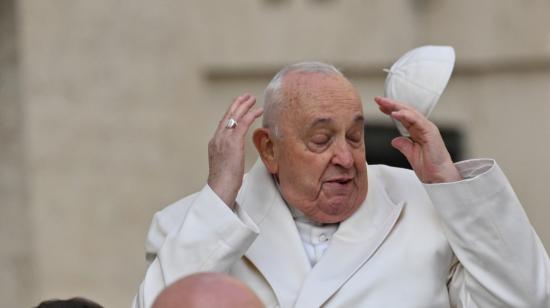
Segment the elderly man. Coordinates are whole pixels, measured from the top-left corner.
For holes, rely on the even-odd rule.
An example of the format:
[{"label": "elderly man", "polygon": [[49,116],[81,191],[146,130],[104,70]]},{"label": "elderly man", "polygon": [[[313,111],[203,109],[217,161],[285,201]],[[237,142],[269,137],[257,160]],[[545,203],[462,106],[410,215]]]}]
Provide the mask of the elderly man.
[{"label": "elderly man", "polygon": [[148,236],[146,249],[151,263],[134,302],[135,307],[149,307],[164,287],[182,277],[201,271],[225,272],[247,284],[268,307],[550,307],[549,266],[548,257],[502,172],[493,160],[472,160],[453,164],[435,125],[410,107],[381,97],[375,99],[381,111],[405,125],[411,138],[398,137],[391,143],[406,156],[415,171],[366,164],[363,136],[363,112],[360,97],[351,83],[332,66],[315,62],[287,66],[275,76],[265,91],[263,126],[254,132],[253,141],[261,158],[244,177],[244,138],[250,126],[262,113],[262,109],[253,109],[255,98],[247,94],[237,98],[223,117],[209,145],[209,180],[201,191],[179,201],[156,214]]}]

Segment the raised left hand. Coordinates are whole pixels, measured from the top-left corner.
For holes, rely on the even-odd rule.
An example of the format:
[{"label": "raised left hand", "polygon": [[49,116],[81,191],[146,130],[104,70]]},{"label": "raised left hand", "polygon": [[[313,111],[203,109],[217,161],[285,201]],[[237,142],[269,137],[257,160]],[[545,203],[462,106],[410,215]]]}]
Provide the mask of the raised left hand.
[{"label": "raised left hand", "polygon": [[[242,183],[244,172],[244,165],[245,155],[244,151],[246,134],[252,124],[263,112],[263,108],[255,109],[253,107],[256,101],[255,97],[249,94],[245,94],[236,98],[227,110],[223,118],[221,119],[217,129],[208,146],[209,173],[207,182],[210,187],[231,209],[235,209],[235,200]],[[227,128],[227,122],[231,117],[239,123],[233,128]]]},{"label": "raised left hand", "polygon": [[410,106],[398,102],[384,97],[376,97],[375,101],[378,105],[380,110],[403,124],[410,134],[410,138],[402,137],[398,137],[392,140],[392,146],[399,150],[407,159],[420,180],[425,183],[439,183],[459,181],[463,179],[455,166],[445,145],[437,127],[423,115]]}]

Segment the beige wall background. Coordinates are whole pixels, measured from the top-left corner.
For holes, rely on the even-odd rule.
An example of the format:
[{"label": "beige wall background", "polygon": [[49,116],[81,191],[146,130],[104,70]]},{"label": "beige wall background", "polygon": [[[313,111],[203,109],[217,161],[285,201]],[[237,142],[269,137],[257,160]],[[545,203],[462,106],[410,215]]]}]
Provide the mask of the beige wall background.
[{"label": "beige wall background", "polygon": [[[85,296],[109,307],[128,307],[145,272],[144,239],[153,213],[203,185],[207,175],[206,145],[220,117],[232,98],[247,90],[259,96],[272,74],[284,64],[311,59],[332,62],[347,72],[361,92],[367,118],[371,121],[390,123],[373,107],[372,98],[383,93],[384,68],[408,49],[425,44],[447,44],[456,47],[457,69],[433,116],[435,122],[461,128],[466,138],[467,157],[495,157],[510,179],[545,247],[550,247],[550,214],[547,191],[550,162],[550,1],[539,0],[445,1],[421,0],[301,0],[167,1],[0,0],[0,297],[6,307],[29,307],[45,299]],[[250,143],[247,147],[247,166],[257,158]]]}]

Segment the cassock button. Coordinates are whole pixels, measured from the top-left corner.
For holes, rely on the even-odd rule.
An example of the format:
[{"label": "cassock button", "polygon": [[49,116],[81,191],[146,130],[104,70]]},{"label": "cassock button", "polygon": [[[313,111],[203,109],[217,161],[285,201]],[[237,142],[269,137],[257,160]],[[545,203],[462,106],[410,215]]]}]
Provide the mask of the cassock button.
[{"label": "cassock button", "polygon": [[319,238],[319,239],[321,242],[325,242],[328,241],[328,237],[324,234],[321,234]]}]

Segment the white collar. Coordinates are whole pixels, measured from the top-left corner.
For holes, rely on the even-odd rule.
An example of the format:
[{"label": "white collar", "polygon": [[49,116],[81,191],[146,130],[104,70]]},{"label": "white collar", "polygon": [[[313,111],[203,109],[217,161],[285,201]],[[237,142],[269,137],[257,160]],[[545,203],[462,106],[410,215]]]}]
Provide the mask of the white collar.
[{"label": "white collar", "polygon": [[280,186],[277,177],[272,176],[281,197],[287,206],[294,220],[304,248],[309,261],[312,267],[318,262],[328,247],[333,236],[338,229],[339,223],[321,223],[314,221],[308,217],[302,212],[296,208],[288,204],[281,193]]}]

